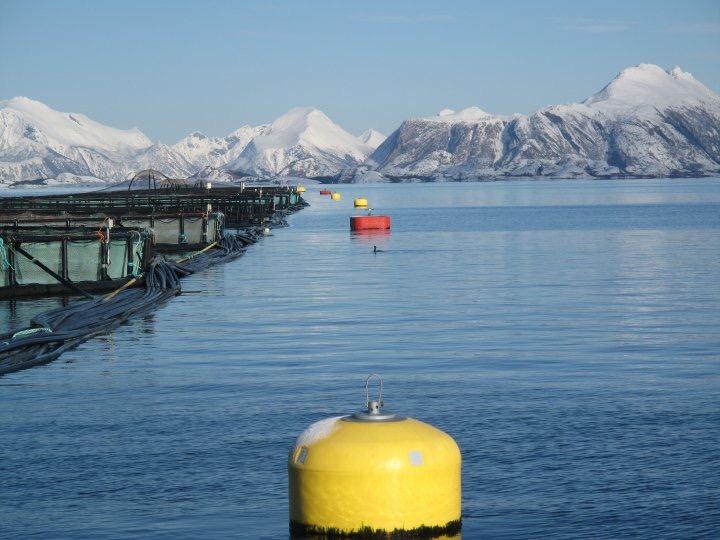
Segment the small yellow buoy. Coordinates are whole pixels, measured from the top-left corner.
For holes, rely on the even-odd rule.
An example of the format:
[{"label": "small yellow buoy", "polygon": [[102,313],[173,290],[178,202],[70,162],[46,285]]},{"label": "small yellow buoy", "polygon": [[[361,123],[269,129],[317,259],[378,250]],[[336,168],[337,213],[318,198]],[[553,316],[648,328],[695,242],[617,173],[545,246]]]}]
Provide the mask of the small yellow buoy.
[{"label": "small yellow buoy", "polygon": [[305,187],[301,185],[298,185],[296,188],[296,192],[299,193],[304,193],[307,191]]},{"label": "small yellow buoy", "polygon": [[367,199],[363,198],[356,198],[354,201],[354,207],[357,208],[366,208],[368,207],[368,203]]},{"label": "small yellow buoy", "polygon": [[331,199],[334,201],[338,201],[341,200],[341,194],[336,192],[333,192],[331,195]]},{"label": "small yellow buoy", "polygon": [[461,526],[461,458],[457,444],[449,435],[423,422],[382,411],[382,379],[378,400],[370,400],[368,388],[372,375],[365,380],[366,410],[348,416],[329,418],[313,424],[299,436],[288,457],[290,528],[293,534],[336,536],[392,533],[399,538],[422,536],[431,532],[433,536],[458,534]]}]

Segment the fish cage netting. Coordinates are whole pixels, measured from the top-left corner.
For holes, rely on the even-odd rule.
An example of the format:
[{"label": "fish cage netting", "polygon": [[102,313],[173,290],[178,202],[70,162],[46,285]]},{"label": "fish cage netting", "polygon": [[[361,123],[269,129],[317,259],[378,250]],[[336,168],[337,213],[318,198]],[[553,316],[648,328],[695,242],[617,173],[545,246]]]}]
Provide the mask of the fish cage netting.
[{"label": "fish cage netting", "polygon": [[101,242],[99,240],[89,240],[68,242],[67,247],[67,257],[68,267],[67,269],[68,279],[74,282],[87,281],[99,281],[102,277],[102,259]]},{"label": "fish cage netting", "polygon": [[[48,241],[46,242],[24,242],[22,245],[23,249],[36,259],[41,260],[52,270],[59,274],[62,273],[62,241]],[[28,259],[22,256],[15,256],[15,270],[16,282],[21,285],[30,284],[52,284],[57,282],[56,279],[40,268]]]},{"label": "fish cage netting", "polygon": [[[20,245],[24,251],[42,263],[58,275],[65,275],[70,282],[95,282],[103,279],[103,246],[100,238],[82,239],[67,237],[64,241],[59,239],[42,241],[23,241]],[[107,276],[112,279],[120,279],[137,273],[144,255],[144,241],[139,232],[131,236],[130,242],[125,238],[111,237],[107,245],[109,253],[108,257]],[[0,265],[2,272],[2,286],[9,287],[13,285],[10,279],[10,269],[14,271],[16,285],[51,285],[57,283],[57,279],[19,253],[15,252],[14,263],[10,265],[10,245],[3,241],[0,256]],[[65,269],[63,262],[63,242],[66,247]]]}]

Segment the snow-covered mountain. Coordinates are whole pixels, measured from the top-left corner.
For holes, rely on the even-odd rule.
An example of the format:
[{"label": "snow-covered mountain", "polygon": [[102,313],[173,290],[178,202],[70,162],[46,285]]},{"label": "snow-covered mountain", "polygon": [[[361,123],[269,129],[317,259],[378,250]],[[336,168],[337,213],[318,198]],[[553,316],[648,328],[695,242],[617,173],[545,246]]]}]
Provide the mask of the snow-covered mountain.
[{"label": "snow-covered mountain", "polygon": [[199,171],[208,166],[217,169],[223,167],[232,161],[236,160],[245,148],[254,137],[264,134],[270,126],[266,125],[255,126],[244,125],[223,138],[217,137],[208,137],[199,132],[195,132],[182,139],[177,143],[172,145],[172,149],[185,158],[195,171]]},{"label": "snow-covered mountain", "polygon": [[102,178],[113,178],[123,175],[131,169],[126,165],[133,156],[150,147],[153,143],[138,129],[125,130],[115,129],[96,122],[81,114],[58,112],[37,101],[21,97],[0,102],[0,184],[21,180],[31,180],[39,178],[53,178],[63,173]]},{"label": "snow-covered mountain", "polygon": [[307,107],[292,109],[274,121],[264,133],[253,138],[237,159],[227,165],[227,170],[255,176],[293,176],[314,177],[335,175],[343,168],[360,164],[372,152],[371,148],[333,122],[320,110]]},{"label": "snow-covered mountain", "polygon": [[0,102],[0,185],[21,181],[32,182],[42,179],[94,178],[119,182],[137,170],[153,168],[173,177],[205,178],[216,181],[237,179],[242,176],[331,176],[339,173],[342,169],[358,165],[373,151],[380,133],[370,132],[367,144],[349,134],[319,110],[308,108],[293,109],[270,124],[255,126],[244,125],[225,137],[208,137],[198,132],[194,132],[172,145],[151,141],[137,129],[121,130],[102,125],[80,114],[59,112],[39,102],[22,97]]},{"label": "snow-covered mountain", "polygon": [[[461,111],[443,110],[436,117],[408,119],[376,149],[363,168],[376,171],[391,179],[418,177],[430,179],[466,179],[505,176],[603,177],[689,176],[713,174],[720,171],[720,97],[678,67],[667,72],[656,65],[642,64],[622,71],[603,89],[581,103],[545,107],[529,115],[495,116],[473,107]],[[354,177],[346,171],[344,177]]]},{"label": "snow-covered mountain", "polygon": [[124,130],[105,126],[81,114],[56,111],[40,102],[21,97],[0,102],[0,185],[50,178],[69,182],[95,178],[118,182],[139,169],[155,168],[170,176],[230,180],[246,176],[265,178],[278,176],[330,177],[347,182],[395,180],[417,177],[432,180],[530,176],[571,177],[638,177],[699,176],[720,173],[720,97],[678,67],[668,71],[647,63],[623,70],[606,87],[583,102],[545,107],[529,115],[497,116],[473,106],[459,111],[446,109],[432,117],[408,119],[387,138],[371,129],[356,138],[315,108],[294,108],[270,124],[240,127],[225,137],[208,137],[196,131],[172,145],[154,143],[137,129]]},{"label": "snow-covered mountain", "polygon": [[358,137],[362,143],[369,147],[374,151],[386,138],[385,135],[373,129],[367,129]]},{"label": "snow-covered mountain", "polygon": [[227,163],[223,158],[226,154],[228,150],[228,142],[226,138],[218,137],[208,137],[199,132],[193,132],[176,143],[171,146],[172,150],[183,157],[188,163],[195,167],[200,168],[207,166],[219,166]]}]

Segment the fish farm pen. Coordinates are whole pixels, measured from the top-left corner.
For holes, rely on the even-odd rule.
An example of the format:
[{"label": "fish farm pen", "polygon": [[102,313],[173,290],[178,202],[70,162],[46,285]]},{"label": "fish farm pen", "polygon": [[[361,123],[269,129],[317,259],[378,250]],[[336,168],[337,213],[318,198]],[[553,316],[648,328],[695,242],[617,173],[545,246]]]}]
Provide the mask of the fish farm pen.
[{"label": "fish farm pen", "polygon": [[4,219],[8,219],[19,213],[30,212],[37,215],[77,215],[100,214],[110,217],[123,216],[131,212],[145,214],[164,212],[174,212],[179,213],[215,211],[224,213],[225,225],[229,228],[241,228],[250,224],[260,224],[268,215],[277,210],[291,207],[299,203],[301,197],[293,188],[283,187],[246,188],[242,187],[189,187],[184,189],[178,189],[98,191],[78,194],[0,198],[0,216]]},{"label": "fish farm pen", "polygon": [[47,362],[93,336],[107,331],[129,318],[149,311],[180,292],[180,278],[212,265],[237,258],[269,228],[287,225],[285,217],[307,205],[295,187],[213,187],[208,183],[200,185],[176,181],[149,182],[148,188],[130,185],[84,193],[0,198],[0,299],[53,295],[79,295],[88,299],[35,317],[28,328],[0,337],[0,374]]}]

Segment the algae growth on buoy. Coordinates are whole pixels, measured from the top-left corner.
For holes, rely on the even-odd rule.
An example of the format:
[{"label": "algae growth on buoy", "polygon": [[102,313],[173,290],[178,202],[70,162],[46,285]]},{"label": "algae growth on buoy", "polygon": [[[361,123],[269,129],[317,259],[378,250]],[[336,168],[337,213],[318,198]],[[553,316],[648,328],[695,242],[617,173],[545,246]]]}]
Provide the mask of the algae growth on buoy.
[{"label": "algae growth on buoy", "polygon": [[350,415],[325,419],[313,424],[297,438],[288,458],[290,527],[292,534],[317,534],[329,537],[338,536],[393,533],[396,537],[458,534],[461,524],[461,458],[458,446],[450,436],[431,425],[382,410],[382,381],[378,400],[369,400],[368,385],[372,376],[366,380],[366,410]]}]

